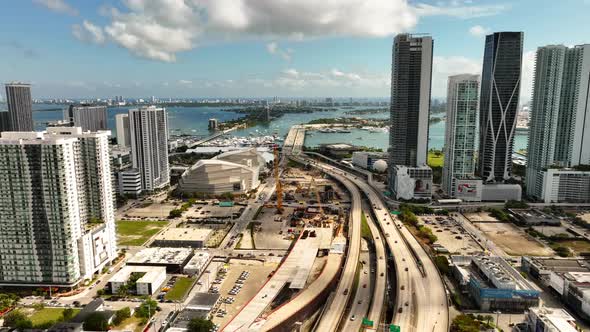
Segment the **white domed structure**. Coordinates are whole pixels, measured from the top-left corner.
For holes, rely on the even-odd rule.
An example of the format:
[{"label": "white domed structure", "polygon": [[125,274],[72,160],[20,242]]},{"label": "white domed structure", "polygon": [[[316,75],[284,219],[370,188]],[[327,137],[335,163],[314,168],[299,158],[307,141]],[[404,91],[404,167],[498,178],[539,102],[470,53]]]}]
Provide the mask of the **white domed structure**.
[{"label": "white domed structure", "polygon": [[373,165],[373,170],[375,170],[377,172],[382,173],[386,171],[387,169],[387,163],[385,160],[382,159],[376,160]]}]

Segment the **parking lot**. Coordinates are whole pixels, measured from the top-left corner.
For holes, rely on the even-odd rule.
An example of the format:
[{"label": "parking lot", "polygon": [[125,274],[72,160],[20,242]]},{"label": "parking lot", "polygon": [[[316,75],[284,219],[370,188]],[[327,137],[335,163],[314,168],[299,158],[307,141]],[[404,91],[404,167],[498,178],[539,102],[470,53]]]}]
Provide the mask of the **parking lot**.
[{"label": "parking lot", "polygon": [[132,208],[125,212],[124,217],[130,219],[137,218],[141,219],[156,220],[166,219],[169,215],[170,211],[178,207],[177,205],[172,203],[156,203],[142,202],[136,207]]},{"label": "parking lot", "polygon": [[221,297],[217,308],[212,311],[212,319],[214,323],[223,326],[254,296],[267,280],[270,273],[276,269],[279,263],[274,262],[262,262],[255,260],[250,260],[232,259],[226,269],[225,273],[218,274],[218,278],[212,282],[211,288],[216,287]]},{"label": "parking lot", "polygon": [[[437,250],[442,253],[446,253],[444,249],[448,250],[448,253],[452,254],[467,255],[472,255],[483,252],[484,250],[457,221],[450,217],[430,216],[420,216],[419,220],[421,224],[432,229],[433,234],[437,236],[438,240],[436,244],[443,246]],[[435,249],[439,246],[434,245]]]}]

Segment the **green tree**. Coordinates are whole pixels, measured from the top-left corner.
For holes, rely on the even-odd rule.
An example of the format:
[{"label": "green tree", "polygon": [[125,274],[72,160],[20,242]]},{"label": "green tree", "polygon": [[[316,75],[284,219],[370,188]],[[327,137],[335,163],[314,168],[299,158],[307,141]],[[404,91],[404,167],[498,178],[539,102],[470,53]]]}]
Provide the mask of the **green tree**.
[{"label": "green tree", "polygon": [[98,312],[94,312],[94,313],[89,314],[84,321],[83,325],[83,329],[89,331],[106,331],[108,328],[108,322],[106,318],[103,313]]},{"label": "green tree", "polygon": [[125,297],[128,295],[129,290],[128,285],[125,284],[118,287],[117,292],[116,292],[118,296]]},{"label": "green tree", "polygon": [[440,255],[434,258],[435,263],[441,274],[445,275],[449,274],[450,270],[448,259],[444,256],[440,256]]},{"label": "green tree", "polygon": [[477,320],[471,315],[461,314],[454,318],[451,325],[450,330],[452,332],[479,332],[480,330],[481,323]]},{"label": "green tree", "polygon": [[131,316],[130,308],[128,307],[126,307],[116,311],[113,321],[114,324],[117,325],[121,324],[123,321]]},{"label": "green tree", "polygon": [[75,313],[73,309],[71,308],[67,308],[63,310],[62,315],[62,320],[64,321],[68,321],[73,318]]},{"label": "green tree", "polygon": [[4,325],[11,327],[15,327],[20,329],[23,328],[30,328],[32,327],[32,323],[30,319],[22,312],[17,309],[10,312],[4,316]]},{"label": "green tree", "polygon": [[10,293],[6,294],[2,293],[0,293],[0,310],[4,310],[17,304],[20,299],[17,295]]},{"label": "green tree", "polygon": [[214,325],[212,321],[198,318],[194,318],[189,321],[188,327],[188,331],[191,332],[206,332],[211,331],[214,327]]},{"label": "green tree", "polygon": [[182,216],[182,211],[179,209],[174,209],[169,212],[169,218],[177,218],[181,216]]},{"label": "green tree", "polygon": [[149,318],[155,314],[157,306],[157,302],[149,298],[146,298],[135,312],[135,316],[141,318]]}]

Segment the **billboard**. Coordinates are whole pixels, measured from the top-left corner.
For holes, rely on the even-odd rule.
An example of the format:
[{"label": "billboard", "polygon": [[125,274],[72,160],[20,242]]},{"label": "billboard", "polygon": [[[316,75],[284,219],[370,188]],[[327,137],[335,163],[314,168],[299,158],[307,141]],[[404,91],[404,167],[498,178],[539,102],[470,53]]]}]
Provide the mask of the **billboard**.
[{"label": "billboard", "polygon": [[481,201],[482,180],[478,179],[455,179],[455,198],[464,200],[465,201]]}]

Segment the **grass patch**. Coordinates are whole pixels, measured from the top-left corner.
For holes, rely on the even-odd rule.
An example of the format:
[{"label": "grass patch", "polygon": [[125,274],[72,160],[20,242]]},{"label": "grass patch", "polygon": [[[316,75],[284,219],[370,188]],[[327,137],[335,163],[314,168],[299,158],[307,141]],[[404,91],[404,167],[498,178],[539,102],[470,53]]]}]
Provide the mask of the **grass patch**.
[{"label": "grass patch", "polygon": [[427,163],[430,167],[442,167],[444,163],[444,154],[440,151],[432,151],[432,150],[428,152],[428,156]]},{"label": "grass patch", "polygon": [[[66,308],[43,308],[43,309],[36,311],[29,317],[31,320],[34,326],[42,325],[48,322],[58,322],[62,317],[62,313]],[[74,309],[74,316],[77,315],[80,309]]]},{"label": "grass patch", "polygon": [[196,279],[187,277],[180,277],[176,282],[170,291],[169,290],[165,296],[165,300],[179,301],[183,300],[186,296]]},{"label": "grass patch", "polygon": [[364,213],[362,213],[361,218],[361,236],[368,241],[372,241],[373,240],[372,233],[368,225],[368,223],[366,217]]},{"label": "grass patch", "polygon": [[581,240],[564,240],[562,241],[556,241],[552,248],[557,249],[554,247],[557,247],[561,246],[569,248],[571,250],[577,255],[584,253],[590,253],[590,243],[589,241]]},{"label": "grass patch", "polygon": [[118,238],[118,244],[122,246],[141,246],[150,238],[157,233],[169,223],[165,221],[132,221],[123,220],[116,222],[116,231]]},{"label": "grass patch", "polygon": [[126,319],[114,328],[117,330],[124,330],[129,331],[132,327],[134,332],[142,332],[144,323],[141,321],[144,319],[133,316],[131,317]]}]

